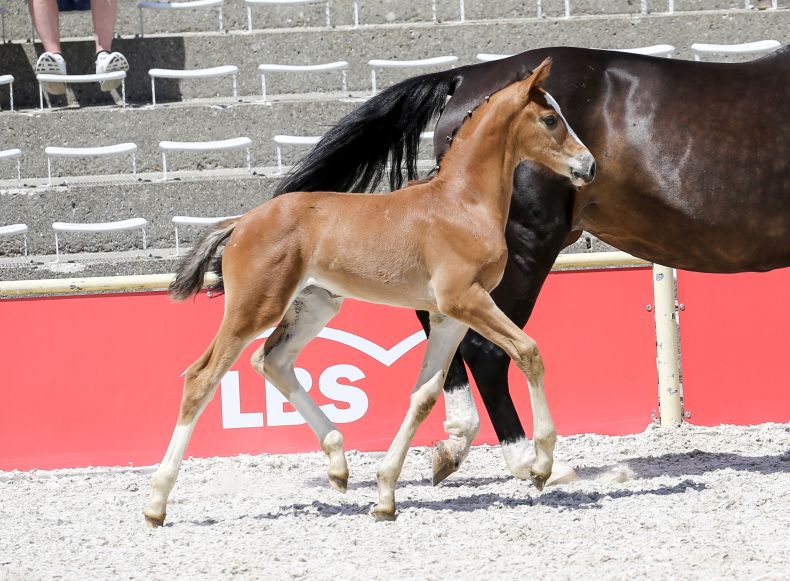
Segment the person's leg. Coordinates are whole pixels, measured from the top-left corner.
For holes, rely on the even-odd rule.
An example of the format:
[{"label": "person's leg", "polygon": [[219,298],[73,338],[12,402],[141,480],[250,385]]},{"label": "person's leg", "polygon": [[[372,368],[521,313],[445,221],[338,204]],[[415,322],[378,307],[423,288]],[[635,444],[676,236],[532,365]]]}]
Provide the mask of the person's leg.
[{"label": "person's leg", "polygon": [[58,54],[61,52],[59,28],[59,13],[56,0],[28,0],[29,11],[35,28],[44,48],[44,51]]},{"label": "person's leg", "polygon": [[97,54],[103,51],[112,52],[111,48],[115,27],[117,15],[117,0],[91,0],[91,10],[94,28],[95,45]]}]

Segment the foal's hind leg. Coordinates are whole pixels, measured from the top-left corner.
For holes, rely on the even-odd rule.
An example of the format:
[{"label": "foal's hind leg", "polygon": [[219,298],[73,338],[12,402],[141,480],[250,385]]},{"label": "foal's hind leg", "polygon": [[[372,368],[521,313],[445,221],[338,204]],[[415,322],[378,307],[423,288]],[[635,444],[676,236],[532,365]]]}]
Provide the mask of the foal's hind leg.
[{"label": "foal's hind leg", "polygon": [[394,491],[410,444],[418,427],[430,412],[441,392],[447,369],[460,341],[467,330],[466,325],[439,313],[433,313],[431,317],[431,330],[426,351],[420,373],[410,399],[410,405],[403,422],[387,453],[381,463],[377,472],[379,501],[372,511],[376,520],[393,520],[395,516],[395,508]]},{"label": "foal's hind leg", "polygon": [[344,299],[318,287],[310,286],[303,290],[289,308],[275,331],[253,355],[251,361],[254,368],[276,386],[308,423],[316,435],[322,448],[329,458],[328,478],[332,486],[342,492],[346,491],[349,472],[344,452],[342,435],[298,382],[294,370],[295,360],[301,351],[337,313]]},{"label": "foal's hind leg", "polygon": [[149,501],[144,511],[146,523],[150,526],[161,526],[165,520],[167,500],[176,480],[182,460],[198,418],[213,396],[222,377],[234,363],[245,346],[250,342],[254,335],[225,320],[222,324],[218,333],[205,353],[193,364],[186,371],[181,405],[178,420],[165,455],[152,478],[152,489]]},{"label": "foal's hind leg", "polygon": [[[443,388],[446,419],[443,426],[449,438],[437,442],[433,451],[432,464],[432,484],[435,486],[457,470],[468,455],[473,441],[479,431],[480,426],[478,413],[460,351],[456,351],[449,366]],[[429,313],[418,310],[417,315],[426,332],[430,336]]]}]

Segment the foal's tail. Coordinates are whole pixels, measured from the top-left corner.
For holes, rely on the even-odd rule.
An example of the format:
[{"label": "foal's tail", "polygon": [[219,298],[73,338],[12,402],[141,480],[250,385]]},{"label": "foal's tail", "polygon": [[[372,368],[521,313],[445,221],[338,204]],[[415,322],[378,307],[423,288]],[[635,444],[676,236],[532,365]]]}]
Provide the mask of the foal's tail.
[{"label": "foal's tail", "polygon": [[230,236],[238,223],[238,217],[218,223],[212,228],[207,229],[200,237],[193,247],[179,263],[174,281],[170,284],[169,291],[170,296],[176,300],[184,300],[200,291],[203,286],[205,274],[210,270],[218,275],[218,281],[210,286],[211,290],[222,290],[222,272],[220,247]]},{"label": "foal's tail", "polygon": [[394,190],[402,185],[404,164],[407,172],[407,179],[412,180],[417,177],[416,164],[421,133],[435,115],[439,113],[460,79],[457,68],[407,79],[379,93],[344,117],[340,122],[327,132],[311,152],[295,166],[291,172],[277,187],[275,195],[296,191],[318,191],[322,190],[363,192],[376,187],[384,177],[387,161],[391,160],[389,171],[389,185]]}]

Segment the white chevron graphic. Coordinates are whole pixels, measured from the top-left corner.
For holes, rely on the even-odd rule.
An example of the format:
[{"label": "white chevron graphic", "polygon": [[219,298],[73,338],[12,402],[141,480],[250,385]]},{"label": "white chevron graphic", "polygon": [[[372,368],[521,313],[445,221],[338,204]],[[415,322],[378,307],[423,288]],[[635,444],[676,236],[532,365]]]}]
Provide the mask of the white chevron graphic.
[{"label": "white chevron graphic", "polygon": [[[385,365],[389,367],[415,347],[427,339],[424,331],[420,330],[407,337],[389,349],[383,347],[367,339],[345,331],[329,327],[324,327],[317,337],[337,342],[352,347]],[[263,339],[267,337],[273,332],[275,328],[270,328],[259,336],[258,339]]]}]

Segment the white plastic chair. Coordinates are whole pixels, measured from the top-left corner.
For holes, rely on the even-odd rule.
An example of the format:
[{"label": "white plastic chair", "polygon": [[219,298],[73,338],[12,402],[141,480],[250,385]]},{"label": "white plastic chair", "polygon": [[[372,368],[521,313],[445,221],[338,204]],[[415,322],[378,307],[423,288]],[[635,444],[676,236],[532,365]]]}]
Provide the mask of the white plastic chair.
[{"label": "white plastic chair", "polygon": [[782,46],[780,42],[775,40],[762,40],[758,41],[739,44],[715,44],[695,43],[691,45],[695,61],[700,61],[700,55],[705,54],[751,54],[772,52]]},{"label": "white plastic chair", "polygon": [[143,250],[147,250],[147,242],[145,228],[149,222],[142,218],[132,218],[120,221],[96,223],[82,223],[54,222],[52,226],[55,236],[56,258],[55,262],[59,262],[59,233],[71,232],[72,233],[99,233],[114,232],[137,229],[142,229]]},{"label": "white plastic chair", "polygon": [[476,57],[479,61],[483,62],[487,62],[499,60],[508,58],[514,55],[510,54],[485,53],[477,53]]},{"label": "white plastic chair", "polygon": [[226,151],[240,149],[246,149],[247,170],[251,173],[251,161],[250,148],[253,141],[247,137],[238,137],[223,140],[196,142],[187,142],[161,141],[159,145],[162,156],[163,168],[163,180],[167,180],[167,153],[174,152],[196,152],[219,151]]},{"label": "white plastic chair", "polygon": [[176,79],[202,79],[215,78],[227,76],[232,76],[233,97],[238,98],[237,87],[237,76],[239,71],[238,67],[231,65],[225,65],[210,68],[190,69],[167,69],[159,68],[149,69],[148,73],[151,79],[152,105],[156,105],[155,83],[155,79],[159,78]]},{"label": "white plastic chair", "polygon": [[0,151],[0,160],[7,159],[16,159],[17,171],[17,181],[19,186],[21,187],[21,163],[22,151],[17,148],[8,149]]},{"label": "white plastic chair", "polygon": [[372,91],[374,95],[377,91],[376,72],[377,69],[390,68],[417,68],[434,66],[449,65],[455,64],[458,60],[457,56],[448,55],[423,59],[411,60],[383,59],[377,59],[369,60],[368,63],[371,68]]},{"label": "white plastic chair", "polygon": [[252,32],[253,28],[252,21],[252,6],[287,5],[312,4],[325,4],[326,24],[327,28],[331,26],[331,21],[330,4],[329,0],[244,0],[247,8],[248,26],[248,32]]},{"label": "white plastic chair", "polygon": [[283,173],[282,154],[282,146],[286,145],[311,146],[317,144],[323,136],[306,136],[284,135],[275,135],[273,139],[276,148],[278,175]]},{"label": "white plastic chair", "polygon": [[239,217],[239,215],[233,215],[235,216],[213,217],[174,216],[172,219],[172,224],[174,225],[176,250],[175,256],[179,256],[180,252],[179,231],[179,226],[210,226],[226,220]]},{"label": "white plastic chair", "polygon": [[341,77],[342,91],[347,93],[347,76],[348,62],[344,61],[337,61],[328,63],[313,65],[294,65],[272,64],[262,64],[257,67],[261,75],[261,84],[263,101],[265,101],[267,97],[266,73],[280,72],[295,73],[301,74],[312,72],[318,72],[341,71]]},{"label": "white plastic chair", "polygon": [[14,112],[14,101],[13,84],[15,79],[13,75],[0,75],[0,85],[8,85],[10,93],[10,110]]},{"label": "white plastic chair", "polygon": [[136,3],[139,11],[140,37],[144,37],[143,9],[166,10],[184,10],[204,8],[218,7],[219,17],[219,30],[221,33],[224,29],[223,12],[223,6],[224,0],[188,0],[156,1],[143,1],[141,0]]},{"label": "white plastic chair", "polygon": [[136,144],[127,142],[108,146],[90,147],[45,147],[45,155],[47,156],[48,174],[48,186],[52,184],[52,164],[53,158],[84,157],[108,157],[131,154],[133,175],[136,175],[136,153],[138,148]]},{"label": "white plastic chair", "polygon": [[23,237],[23,250],[24,256],[28,256],[28,245],[27,238],[28,226],[25,224],[11,224],[13,225],[0,226],[0,236],[6,237],[22,235]]},{"label": "white plastic chair", "polygon": [[676,50],[674,46],[666,44],[658,44],[649,46],[626,49],[611,49],[618,52],[622,52],[643,55],[671,58]]},{"label": "white plastic chair", "polygon": [[44,109],[43,87],[43,83],[50,82],[69,84],[86,83],[98,83],[111,80],[121,80],[121,94],[123,107],[126,107],[125,94],[125,85],[126,71],[115,71],[112,72],[96,74],[74,75],[46,74],[40,74],[36,75],[39,86],[40,109]]}]

